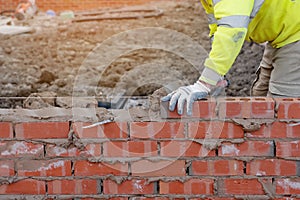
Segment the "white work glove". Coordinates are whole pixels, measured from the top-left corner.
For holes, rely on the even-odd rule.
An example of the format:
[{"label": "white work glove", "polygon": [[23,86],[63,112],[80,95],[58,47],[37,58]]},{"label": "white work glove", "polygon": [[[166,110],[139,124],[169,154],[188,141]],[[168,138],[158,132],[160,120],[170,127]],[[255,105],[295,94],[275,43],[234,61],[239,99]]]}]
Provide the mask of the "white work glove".
[{"label": "white work glove", "polygon": [[197,100],[199,100],[205,98],[209,94],[211,90],[209,88],[199,81],[198,80],[195,84],[187,86],[180,87],[180,88],[174,91],[161,99],[163,101],[170,101],[169,106],[169,110],[174,112],[175,108],[175,107],[177,103],[177,110],[179,115],[183,115],[184,105],[186,101],[187,115],[192,115],[192,111],[193,103]]}]

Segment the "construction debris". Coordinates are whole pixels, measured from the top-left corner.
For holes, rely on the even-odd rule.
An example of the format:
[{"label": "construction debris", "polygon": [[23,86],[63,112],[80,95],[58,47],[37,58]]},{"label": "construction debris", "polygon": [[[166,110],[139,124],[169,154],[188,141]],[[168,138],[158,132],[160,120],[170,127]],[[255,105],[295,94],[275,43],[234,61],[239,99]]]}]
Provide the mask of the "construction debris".
[{"label": "construction debris", "polygon": [[75,15],[73,11],[65,11],[60,13],[60,17],[63,19],[71,19],[75,17]]},{"label": "construction debris", "polygon": [[27,18],[32,18],[36,13],[37,15],[38,10],[36,4],[35,5],[35,0],[26,0],[21,2],[20,2],[16,9],[15,13],[15,17],[19,20],[23,20]]},{"label": "construction debris", "polygon": [[31,33],[33,30],[33,28],[24,26],[13,26],[3,25],[1,26],[0,27],[0,34],[7,35],[15,35],[25,33]]},{"label": "construction debris", "polygon": [[113,20],[132,19],[147,18],[158,17],[163,15],[163,10],[157,9],[116,9],[114,10],[100,11],[80,12],[76,13],[76,18],[71,21],[76,22],[95,21],[100,20]]},{"label": "construction debris", "polygon": [[7,17],[3,16],[0,15],[0,26],[7,25],[12,25],[13,23],[13,21],[11,17]]},{"label": "construction debris", "polygon": [[[200,44],[207,51],[211,45],[207,37],[208,33],[206,18],[199,2],[194,5],[187,1],[174,2],[156,1],[146,6],[140,6],[134,10],[157,8],[163,10],[163,17],[132,20],[106,20],[81,23],[71,23],[71,20],[62,20],[58,13],[53,17],[41,12],[32,19],[21,21],[13,19],[18,26],[30,26],[35,32],[13,36],[0,34],[0,65],[1,69],[0,92],[0,97],[27,97],[33,93],[40,93],[45,91],[56,92],[58,97],[56,104],[60,107],[72,107],[72,100],[67,97],[88,96],[98,96],[112,97],[124,88],[128,92],[123,96],[149,96],[157,89],[163,86],[171,90],[195,80],[199,77],[198,70],[189,60],[203,58],[204,54],[199,54],[194,45],[187,45],[188,38]],[[228,77],[232,83],[226,90],[226,95],[241,96],[247,96],[256,68],[259,64],[263,52],[261,46],[257,46],[258,50],[253,48],[254,44],[245,43],[241,56],[237,60]],[[24,99],[8,99],[2,98],[0,102],[0,108],[14,108],[23,106]],[[163,27],[165,35],[160,33],[145,27]],[[176,39],[176,32],[186,35],[183,39]],[[83,65],[84,61],[90,53],[93,53],[89,60]],[[129,99],[132,106],[141,103]],[[75,12],[75,19],[84,14]],[[75,80],[83,80],[82,83],[74,85]],[[110,107],[115,102],[113,97],[109,102]],[[150,104],[158,106],[159,98],[157,98],[157,104]],[[138,35],[140,29],[145,31]],[[106,59],[100,59],[104,54]],[[174,53],[179,51],[185,54]],[[76,95],[73,91],[79,91]],[[123,48],[129,50],[124,52]],[[152,111],[158,108],[151,108]]]}]

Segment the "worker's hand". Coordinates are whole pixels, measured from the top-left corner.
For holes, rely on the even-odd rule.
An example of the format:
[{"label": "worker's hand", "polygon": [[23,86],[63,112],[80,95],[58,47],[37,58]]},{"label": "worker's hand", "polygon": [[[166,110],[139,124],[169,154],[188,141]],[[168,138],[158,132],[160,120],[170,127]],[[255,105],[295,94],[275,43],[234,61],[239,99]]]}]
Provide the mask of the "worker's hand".
[{"label": "worker's hand", "polygon": [[174,112],[176,104],[177,104],[178,115],[183,115],[184,105],[186,101],[187,115],[192,115],[192,109],[193,103],[197,100],[203,99],[204,98],[210,93],[211,89],[199,81],[198,80],[195,84],[187,86],[180,87],[180,88],[174,91],[161,99],[163,101],[170,101],[169,106],[169,110]]}]

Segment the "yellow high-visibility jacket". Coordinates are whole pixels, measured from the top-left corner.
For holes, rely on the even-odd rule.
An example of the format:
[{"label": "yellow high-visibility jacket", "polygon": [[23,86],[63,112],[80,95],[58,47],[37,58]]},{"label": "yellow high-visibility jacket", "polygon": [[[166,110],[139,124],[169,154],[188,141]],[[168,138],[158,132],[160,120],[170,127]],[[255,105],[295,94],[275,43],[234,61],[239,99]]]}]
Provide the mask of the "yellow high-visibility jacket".
[{"label": "yellow high-visibility jacket", "polygon": [[275,48],[279,48],[296,41],[300,40],[300,0],[200,0],[205,10],[208,15],[210,31],[210,36],[213,37],[212,48],[208,58],[206,60],[204,65],[210,72],[204,71],[200,79],[208,83],[215,85],[218,80],[213,77],[211,72],[217,72],[220,76],[224,76],[229,71],[240,51],[245,40],[252,41],[259,43],[269,42]]}]

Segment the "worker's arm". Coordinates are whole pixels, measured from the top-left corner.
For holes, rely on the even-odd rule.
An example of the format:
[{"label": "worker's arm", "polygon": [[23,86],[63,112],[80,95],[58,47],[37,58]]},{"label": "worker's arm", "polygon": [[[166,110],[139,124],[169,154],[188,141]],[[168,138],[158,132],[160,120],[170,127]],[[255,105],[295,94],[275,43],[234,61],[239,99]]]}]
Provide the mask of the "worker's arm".
[{"label": "worker's arm", "polygon": [[[178,114],[182,114],[184,105],[186,101],[187,113],[190,115],[192,111],[192,105],[195,101],[206,97],[210,93],[212,88],[222,82],[224,75],[228,72],[240,51],[245,40],[252,10],[254,4],[254,0],[213,0],[213,4],[209,4],[209,1],[205,0],[201,0],[202,3],[207,13],[212,17],[212,13],[214,14],[210,26],[211,31],[210,33],[213,38],[212,49],[204,64],[205,68],[196,84],[185,86],[178,89],[162,99],[164,101],[170,101],[169,108],[172,112],[175,108],[177,103]],[[217,27],[213,20],[217,21]]]},{"label": "worker's arm", "polygon": [[250,16],[254,5],[254,0],[243,0],[242,2],[239,0],[214,0],[214,16],[216,20],[218,25],[216,30],[213,34],[213,39],[211,51],[209,55],[204,64],[205,68],[201,75],[200,80],[215,86],[219,80],[227,73],[233,64],[241,49],[246,37],[247,32],[247,28],[249,24],[250,20]]}]

